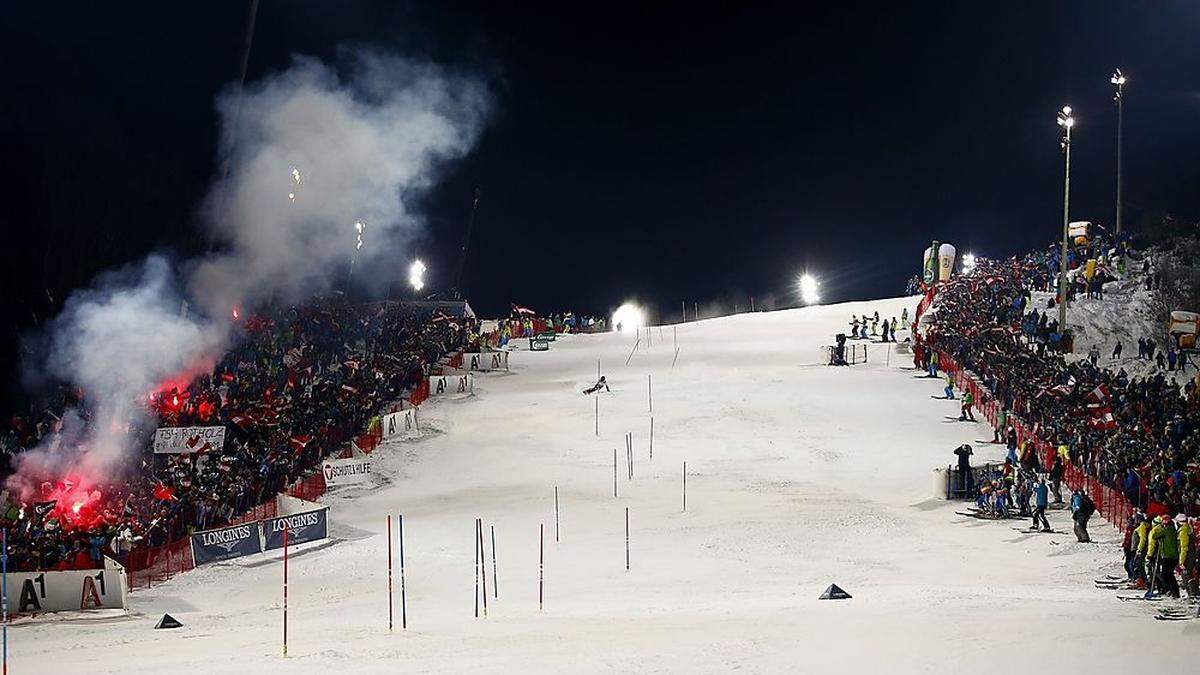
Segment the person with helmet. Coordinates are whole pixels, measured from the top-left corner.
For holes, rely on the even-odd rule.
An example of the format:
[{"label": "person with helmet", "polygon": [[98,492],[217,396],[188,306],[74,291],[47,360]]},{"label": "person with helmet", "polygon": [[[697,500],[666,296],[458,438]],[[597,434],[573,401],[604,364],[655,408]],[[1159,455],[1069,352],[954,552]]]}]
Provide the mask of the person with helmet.
[{"label": "person with helmet", "polygon": [[1044,477],[1039,477],[1037,483],[1033,488],[1034,501],[1033,522],[1031,530],[1039,530],[1039,519],[1041,527],[1047,532],[1051,532],[1051,529],[1045,514],[1048,503],[1049,489],[1046,484]]},{"label": "person with helmet", "polygon": [[1075,490],[1070,501],[1070,508],[1074,525],[1074,532],[1079,543],[1090,543],[1090,538],[1087,531],[1087,525],[1088,521],[1095,510],[1095,504],[1083,490]]},{"label": "person with helmet", "polygon": [[1154,569],[1149,571],[1156,573],[1156,586],[1159,595],[1165,594],[1175,598],[1180,597],[1179,588],[1174,572],[1179,556],[1179,547],[1178,534],[1173,520],[1167,513],[1158,517],[1156,525],[1150,530],[1147,554],[1147,559],[1153,562]]},{"label": "person with helmet", "polygon": [[973,415],[972,408],[974,401],[974,396],[970,389],[966,390],[963,395],[959,421],[967,421],[968,419],[973,422],[976,421]]},{"label": "person with helmet", "polygon": [[1141,509],[1136,509],[1134,517],[1137,522],[1134,532],[1132,544],[1135,554],[1132,573],[1136,588],[1146,588],[1148,584],[1146,572],[1146,565],[1150,527],[1148,519]]},{"label": "person with helmet", "polygon": [[946,378],[946,385],[944,389],[945,398],[949,400],[955,400],[953,385],[954,385],[954,379],[952,374],[947,371]]},{"label": "person with helmet", "polygon": [[1191,519],[1181,516],[1181,522],[1178,528],[1179,554],[1179,564],[1182,571],[1184,586],[1190,598],[1195,599],[1200,591],[1200,581],[1198,583],[1195,545],[1193,537],[1193,523],[1196,519]]}]

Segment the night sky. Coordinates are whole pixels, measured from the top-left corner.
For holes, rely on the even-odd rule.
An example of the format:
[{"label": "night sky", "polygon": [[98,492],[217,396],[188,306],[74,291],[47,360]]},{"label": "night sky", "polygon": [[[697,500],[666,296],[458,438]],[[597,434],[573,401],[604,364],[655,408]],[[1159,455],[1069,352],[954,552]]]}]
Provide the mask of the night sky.
[{"label": "night sky", "polygon": [[[1194,2],[840,3],[701,9],[693,3],[565,8],[559,3],[423,3],[261,0],[247,79],[283,69],[296,52],[338,63],[340,47],[366,45],[442,63],[486,78],[495,98],[490,122],[473,154],[450,167],[421,205],[429,226],[419,252],[430,265],[434,291],[450,286],[476,185],[483,191],[463,287],[482,314],[504,313],[512,301],[543,311],[607,312],[627,297],[647,302],[665,320],[677,319],[680,300],[747,305],[749,296],[792,305],[794,278],[806,268],[819,277],[827,301],[899,295],[931,238],[983,255],[1010,255],[1052,242],[1061,228],[1062,163],[1054,112],[1065,103],[1075,107],[1071,217],[1112,223],[1114,210],[1116,112],[1108,75],[1119,65],[1126,73],[1126,223],[1166,212],[1193,218],[1200,210],[1200,4]],[[19,336],[55,314],[66,295],[101,271],[162,249],[185,257],[205,248],[195,212],[215,170],[215,94],[237,76],[247,3],[4,3],[0,10],[0,60],[4,65],[2,196],[4,226],[1,373],[13,372]]]}]

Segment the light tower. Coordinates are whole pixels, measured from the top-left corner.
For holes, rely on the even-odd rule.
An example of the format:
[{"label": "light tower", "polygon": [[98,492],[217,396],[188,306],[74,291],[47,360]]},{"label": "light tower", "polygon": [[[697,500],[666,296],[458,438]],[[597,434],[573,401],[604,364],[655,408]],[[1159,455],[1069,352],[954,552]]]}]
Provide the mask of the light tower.
[{"label": "light tower", "polygon": [[1067,281],[1067,259],[1069,244],[1069,210],[1071,130],[1074,124],[1071,106],[1064,106],[1057,115],[1057,123],[1063,130],[1061,144],[1065,157],[1064,195],[1062,245],[1060,261],[1058,320],[1060,334],[1066,329]]}]

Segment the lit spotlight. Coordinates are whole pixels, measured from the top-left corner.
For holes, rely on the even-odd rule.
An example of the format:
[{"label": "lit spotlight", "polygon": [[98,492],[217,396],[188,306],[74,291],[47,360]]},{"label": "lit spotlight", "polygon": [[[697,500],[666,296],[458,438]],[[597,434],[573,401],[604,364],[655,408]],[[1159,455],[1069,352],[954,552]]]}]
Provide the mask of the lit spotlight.
[{"label": "lit spotlight", "polygon": [[617,332],[626,333],[636,332],[644,325],[645,321],[643,310],[639,307],[631,303],[625,303],[618,308],[613,314],[611,320],[611,324]]},{"label": "lit spotlight", "polygon": [[409,282],[415,291],[421,291],[424,286],[423,276],[427,268],[422,261],[418,259],[413,262],[409,270]]},{"label": "lit spotlight", "polygon": [[812,275],[806,273],[799,278],[798,285],[801,300],[804,304],[809,305],[818,304],[820,300],[819,288],[820,284]]},{"label": "lit spotlight", "polygon": [[977,261],[975,256],[969,252],[962,255],[962,272],[965,274],[969,274],[974,270]]}]

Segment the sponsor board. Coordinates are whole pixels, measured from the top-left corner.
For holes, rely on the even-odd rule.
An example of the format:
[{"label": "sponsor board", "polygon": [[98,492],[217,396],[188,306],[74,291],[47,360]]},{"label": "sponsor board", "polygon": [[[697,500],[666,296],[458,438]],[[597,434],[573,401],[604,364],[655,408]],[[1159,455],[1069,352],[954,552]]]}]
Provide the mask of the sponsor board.
[{"label": "sponsor board", "polygon": [[451,375],[429,376],[429,392],[431,396],[463,394],[469,394],[473,393],[473,384],[474,376],[470,373],[459,375]]},{"label": "sponsor board", "polygon": [[191,537],[191,544],[195,566],[262,552],[262,546],[259,529],[259,521],[193,533]]},{"label": "sponsor board", "polygon": [[161,427],[156,430],[153,444],[154,454],[183,454],[213,451],[220,451],[223,447],[225,439],[225,426],[210,426],[208,427]]},{"label": "sponsor board", "polygon": [[114,561],[106,558],[102,569],[59,571],[8,572],[7,584],[9,611],[20,614],[101,609],[121,609],[127,607],[127,592],[124,569]]},{"label": "sponsor board", "polygon": [[469,371],[480,371],[484,372],[498,370],[508,370],[508,352],[485,352],[483,353],[471,353],[463,354],[463,361],[462,368]]},{"label": "sponsor board", "polygon": [[288,546],[324,539],[328,536],[328,508],[324,507],[319,509],[268,519],[261,521],[264,543],[264,550],[273,550],[283,547],[283,533],[286,526],[288,532]]},{"label": "sponsor board", "polygon": [[327,460],[323,463],[322,468],[326,486],[330,487],[359,484],[367,482],[372,474],[373,468],[373,460],[357,458],[349,459]]},{"label": "sponsor board", "polygon": [[538,352],[543,351],[550,351],[550,344],[548,341],[540,339],[536,339],[530,338],[530,351]]},{"label": "sponsor board", "polygon": [[407,408],[407,409],[384,415],[381,421],[383,438],[403,437],[418,435],[417,416],[416,408]]},{"label": "sponsor board", "polygon": [[535,338],[539,340],[543,340],[552,342],[556,340],[556,333],[553,331],[544,331],[536,334]]}]

